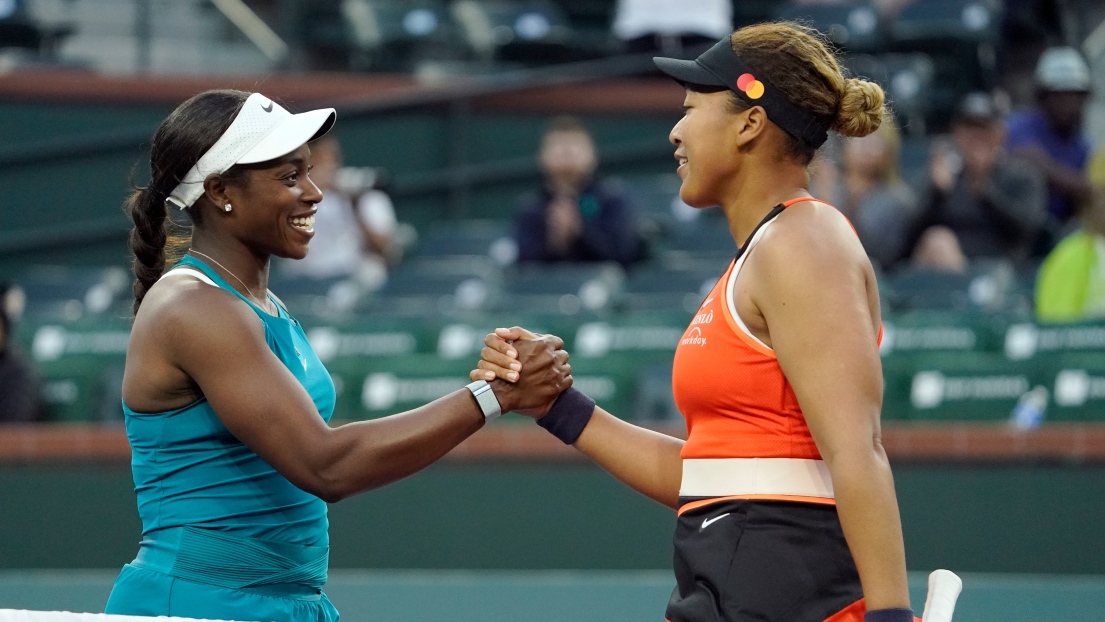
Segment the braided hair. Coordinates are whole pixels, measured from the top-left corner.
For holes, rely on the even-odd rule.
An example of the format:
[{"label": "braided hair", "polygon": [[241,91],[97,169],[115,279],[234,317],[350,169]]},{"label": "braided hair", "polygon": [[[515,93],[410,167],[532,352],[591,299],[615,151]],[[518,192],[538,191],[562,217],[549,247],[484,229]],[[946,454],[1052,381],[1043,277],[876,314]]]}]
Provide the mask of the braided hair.
[{"label": "braided hair", "polygon": [[[194,96],[177,107],[162,123],[153,136],[150,158],[150,183],[144,187],[137,187],[123,205],[134,224],[129,237],[129,247],[134,256],[133,271],[136,278],[133,286],[134,300],[133,311],[137,312],[148,290],[163,274],[169,257],[187,247],[191,234],[173,235],[166,200],[187,173],[226,131],[250,94],[234,90],[212,90]],[[200,212],[196,204],[185,210],[193,224],[199,224]]]}]

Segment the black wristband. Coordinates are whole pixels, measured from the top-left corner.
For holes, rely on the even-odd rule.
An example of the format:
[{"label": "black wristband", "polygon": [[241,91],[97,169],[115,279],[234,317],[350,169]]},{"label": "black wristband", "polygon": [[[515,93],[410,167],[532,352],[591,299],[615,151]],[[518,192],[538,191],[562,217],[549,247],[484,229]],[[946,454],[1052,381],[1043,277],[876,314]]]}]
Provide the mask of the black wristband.
[{"label": "black wristband", "polygon": [[915,618],[912,609],[908,608],[890,608],[868,611],[864,614],[864,622],[914,622]]},{"label": "black wristband", "polygon": [[537,420],[538,425],[545,429],[566,444],[571,445],[577,440],[592,416],[596,404],[594,400],[574,388],[570,388],[561,393],[546,415]]}]

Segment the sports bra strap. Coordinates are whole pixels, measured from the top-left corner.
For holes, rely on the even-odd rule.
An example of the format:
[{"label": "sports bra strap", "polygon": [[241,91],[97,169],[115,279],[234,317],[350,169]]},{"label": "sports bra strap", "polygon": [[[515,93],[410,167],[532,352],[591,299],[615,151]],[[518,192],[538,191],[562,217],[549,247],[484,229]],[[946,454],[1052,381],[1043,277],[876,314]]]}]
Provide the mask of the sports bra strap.
[{"label": "sports bra strap", "polygon": [[779,204],[772,209],[760,222],[752,231],[744,243],[739,247],[735,258],[739,260],[749,246],[759,230],[779,214],[786,206],[786,204]]},{"label": "sports bra strap", "polygon": [[744,244],[739,247],[736,256],[737,260],[742,256],[757,233],[761,228],[786,208],[796,203],[809,201],[822,203],[824,202],[812,197],[801,197],[789,200],[775,206],[760,222],[749,235]]},{"label": "sports bra strap", "polygon": [[209,285],[219,287],[212,279],[202,272],[193,268],[182,266],[179,267],[176,267],[164,273],[158,280],[163,280],[170,276],[183,275],[192,276]]}]

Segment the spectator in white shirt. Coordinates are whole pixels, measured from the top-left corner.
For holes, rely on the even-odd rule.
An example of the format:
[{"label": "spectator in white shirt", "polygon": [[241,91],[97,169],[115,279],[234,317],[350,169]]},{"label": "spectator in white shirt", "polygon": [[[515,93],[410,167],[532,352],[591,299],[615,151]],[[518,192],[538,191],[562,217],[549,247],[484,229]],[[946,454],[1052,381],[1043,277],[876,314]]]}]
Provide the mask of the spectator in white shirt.
[{"label": "spectator in white shirt", "polygon": [[344,169],[340,143],[329,135],[311,143],[312,161],[311,179],[323,192],[324,198],[318,205],[314,226],[315,237],[307,256],[302,260],[282,262],[283,274],[316,278],[352,277],[369,290],[377,288],[386,281],[388,267],[400,260],[402,249],[396,237],[399,229],[392,203],[388,195],[373,184],[371,169]]},{"label": "spectator in white shirt", "polygon": [[625,43],[627,53],[657,52],[665,55],[686,56],[684,50],[709,45],[730,34],[733,28],[733,8],[731,0],[618,0],[613,27],[614,34]]}]

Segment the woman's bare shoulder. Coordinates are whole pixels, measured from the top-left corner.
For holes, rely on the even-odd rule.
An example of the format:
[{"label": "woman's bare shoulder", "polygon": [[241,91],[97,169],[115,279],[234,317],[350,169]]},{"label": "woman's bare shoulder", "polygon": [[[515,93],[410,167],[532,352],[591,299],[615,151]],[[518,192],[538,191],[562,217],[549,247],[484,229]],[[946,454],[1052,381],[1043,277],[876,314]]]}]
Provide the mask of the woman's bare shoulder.
[{"label": "woman's bare shoulder", "polygon": [[157,282],[149,289],[135,318],[133,332],[139,339],[148,334],[162,343],[183,339],[198,339],[206,335],[237,331],[256,332],[263,335],[262,326],[253,311],[233,294],[190,275],[175,275]]},{"label": "woman's bare shoulder", "polygon": [[815,200],[796,203],[785,209],[765,232],[760,244],[771,252],[790,257],[807,256],[815,260],[832,260],[852,262],[866,257],[856,232],[846,217],[837,209],[830,204]]}]

